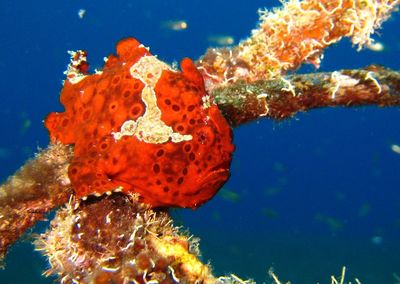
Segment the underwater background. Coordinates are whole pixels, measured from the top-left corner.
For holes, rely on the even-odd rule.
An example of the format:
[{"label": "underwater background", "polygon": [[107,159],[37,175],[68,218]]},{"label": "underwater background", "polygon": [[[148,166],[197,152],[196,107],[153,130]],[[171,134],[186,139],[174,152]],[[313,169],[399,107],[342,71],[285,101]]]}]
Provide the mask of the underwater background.
[{"label": "underwater background", "polygon": [[[241,126],[234,130],[236,149],[233,162],[231,179],[213,200],[197,210],[174,210],[175,221],[201,239],[202,260],[211,262],[215,275],[234,273],[243,278],[252,278],[259,283],[269,283],[268,270],[272,267],[281,280],[293,283],[330,283],[330,274],[339,275],[343,266],[347,267],[347,281],[354,281],[355,276],[363,283],[387,284],[400,282],[400,154],[392,150],[392,145],[400,145],[400,108],[359,107],[350,109],[340,108],[315,110],[282,122],[262,120]],[[248,36],[258,21],[257,9],[281,6],[279,1],[241,0],[107,1],[21,1],[1,0],[0,8],[0,180],[4,181],[40,148],[45,148],[50,140],[42,121],[50,111],[62,111],[58,98],[69,57],[67,50],[87,49],[92,70],[101,68],[104,57],[113,52],[115,43],[122,38],[132,36],[151,48],[151,52],[166,62],[178,62],[184,57],[199,58],[208,47],[237,42]],[[347,39],[327,49],[319,71],[332,71],[345,68],[360,68],[373,63],[400,70],[400,15],[397,11],[373,37],[385,47],[382,51],[364,50],[358,53]],[[53,283],[54,279],[46,279],[40,275],[48,266],[46,260],[31,246],[32,234],[43,232],[49,223],[42,222],[9,250],[6,260],[6,269],[0,271],[0,283]],[[315,72],[313,66],[305,66],[297,72]]]}]

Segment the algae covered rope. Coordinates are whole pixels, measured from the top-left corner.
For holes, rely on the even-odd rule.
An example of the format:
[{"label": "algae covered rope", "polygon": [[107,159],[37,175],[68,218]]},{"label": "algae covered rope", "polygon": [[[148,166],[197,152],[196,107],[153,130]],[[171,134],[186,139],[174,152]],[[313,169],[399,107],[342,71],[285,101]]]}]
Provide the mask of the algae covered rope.
[{"label": "algae covered rope", "polygon": [[260,80],[250,83],[239,81],[231,85],[214,89],[212,94],[216,103],[233,127],[262,117],[282,120],[291,117],[297,113],[308,111],[315,108],[342,106],[346,107],[372,105],[383,107],[400,106],[400,72],[375,66],[370,66],[364,69],[346,70],[331,72],[292,75],[272,80]]}]

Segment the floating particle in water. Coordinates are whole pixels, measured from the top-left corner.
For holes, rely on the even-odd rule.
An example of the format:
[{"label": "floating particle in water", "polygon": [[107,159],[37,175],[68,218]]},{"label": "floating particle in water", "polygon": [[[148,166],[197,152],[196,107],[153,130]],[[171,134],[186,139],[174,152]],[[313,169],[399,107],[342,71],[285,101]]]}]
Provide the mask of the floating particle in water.
[{"label": "floating particle in water", "polygon": [[210,43],[215,44],[221,46],[226,46],[233,45],[235,42],[234,38],[232,36],[228,35],[212,35],[207,38],[207,39]]},{"label": "floating particle in water", "polygon": [[82,19],[83,19],[84,15],[85,17],[86,11],[85,9],[79,9],[78,14],[79,18]]},{"label": "floating particle in water", "polygon": [[396,153],[399,154],[400,154],[400,146],[396,144],[392,144],[391,146],[391,150]]},{"label": "floating particle in water", "polygon": [[184,20],[169,20],[161,23],[161,26],[162,28],[174,31],[180,31],[184,30],[188,28],[188,25],[186,21]]}]

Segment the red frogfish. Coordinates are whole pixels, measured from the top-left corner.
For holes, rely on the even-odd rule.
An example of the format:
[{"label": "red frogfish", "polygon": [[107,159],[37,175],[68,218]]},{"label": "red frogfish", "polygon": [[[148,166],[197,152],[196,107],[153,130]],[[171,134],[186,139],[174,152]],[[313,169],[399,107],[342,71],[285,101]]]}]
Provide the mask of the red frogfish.
[{"label": "red frogfish", "polygon": [[51,141],[74,145],[74,156],[67,172],[76,196],[81,199],[91,195],[110,194],[115,191],[137,195],[140,201],[155,207],[183,207],[196,208],[212,198],[227,180],[229,176],[231,159],[234,150],[231,128],[205,90],[202,76],[190,59],[186,58],[181,61],[181,73],[155,57],[141,44],[133,38],[128,38],[119,42],[116,47],[116,54],[108,57],[102,70],[89,75],[86,53],[82,51],[71,52],[72,57],[62,91],[60,100],[66,110],[60,113],[54,112],[49,114],[45,121],[45,125],[49,131]]}]

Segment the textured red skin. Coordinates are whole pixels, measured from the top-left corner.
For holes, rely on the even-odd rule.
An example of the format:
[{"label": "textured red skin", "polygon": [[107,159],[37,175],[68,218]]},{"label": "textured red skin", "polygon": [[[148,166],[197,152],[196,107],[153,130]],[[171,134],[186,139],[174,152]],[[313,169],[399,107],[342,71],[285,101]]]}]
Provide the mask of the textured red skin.
[{"label": "textured red skin", "polygon": [[134,136],[125,136],[116,141],[111,133],[120,131],[121,126],[125,120],[135,120],[144,114],[145,106],[140,95],[145,84],[140,80],[134,79],[129,72],[129,68],[142,57],[150,54],[137,40],[129,38],[117,43],[117,56],[110,55],[101,74],[93,74],[74,84],[66,80],[61,95],[61,102],[65,108],[65,112],[49,114],[45,122],[50,134],[52,143],[58,141],[65,144],[74,144],[74,157],[68,171],[69,176],[77,197],[83,197],[94,194],[102,194],[122,186],[124,193],[138,193],[141,200],[155,207],[188,207],[195,208],[212,198],[229,177],[229,170],[233,149],[231,129],[216,106],[203,107],[202,97],[206,95],[202,77],[190,59],[184,59],[181,63],[182,73],[164,70],[154,89],[157,97],[157,104],[162,112],[161,119],[176,132],[193,135],[193,140],[174,143],[170,140],[161,144],[153,144],[140,141]]}]

